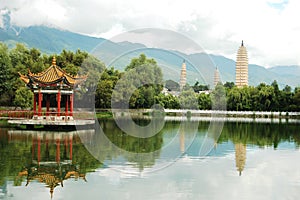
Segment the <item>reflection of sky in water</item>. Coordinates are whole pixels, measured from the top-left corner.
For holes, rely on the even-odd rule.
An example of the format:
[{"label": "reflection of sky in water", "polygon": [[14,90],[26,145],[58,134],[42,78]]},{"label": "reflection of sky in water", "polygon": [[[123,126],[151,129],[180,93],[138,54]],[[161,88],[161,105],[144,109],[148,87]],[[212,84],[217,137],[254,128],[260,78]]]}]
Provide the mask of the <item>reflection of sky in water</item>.
[{"label": "reflection of sky in water", "polygon": [[[154,165],[141,171],[133,167],[136,163],[131,163],[121,153],[111,161],[106,160],[105,167],[86,174],[87,181],[70,179],[64,181],[64,187],[59,186],[55,188],[53,199],[73,200],[80,199],[176,199],[247,199],[298,199],[300,183],[300,154],[299,149],[294,141],[283,136],[275,150],[272,143],[259,147],[254,144],[255,139],[266,139],[270,135],[254,138],[245,146],[240,142],[233,142],[234,137],[242,135],[229,135],[231,128],[227,125],[228,138],[224,137],[222,141],[216,144],[208,155],[199,157],[199,150],[205,138],[205,131],[199,132],[195,136],[192,131],[185,130],[184,134],[180,131],[174,132],[172,128],[166,130],[163,134],[163,147]],[[8,181],[7,188],[9,199],[50,199],[49,190],[45,185],[33,181],[26,187],[24,181],[20,187],[14,187],[12,181]],[[244,153],[245,160],[240,177],[237,168],[237,149]],[[262,126],[253,132],[248,132],[251,137],[255,134],[259,135],[264,134],[262,130],[274,133],[273,129],[265,129],[269,126]],[[152,172],[148,171],[166,160],[170,162],[168,166]],[[274,126],[274,129],[288,128],[298,134],[297,125],[289,127]],[[238,131],[252,130],[250,125],[245,128],[244,124]],[[176,160],[169,158],[176,155]],[[232,126],[234,131],[239,127]],[[216,141],[210,138],[212,142]],[[297,134],[292,136],[297,137]]]},{"label": "reflection of sky in water", "polygon": [[[272,147],[262,148],[258,148],[254,146],[247,146],[246,164],[241,177],[236,170],[234,146],[231,142],[218,144],[216,148],[212,151],[210,156],[203,158],[198,158],[194,155],[189,156],[189,152],[172,165],[167,168],[157,171],[155,173],[125,174],[110,168],[100,169],[96,170],[96,172],[87,174],[87,182],[68,180],[64,182],[64,188],[56,187],[55,192],[54,199],[225,199],[297,199],[299,194],[300,178],[300,169],[298,163],[300,163],[300,152],[296,150],[294,144],[285,142],[279,145],[276,151]],[[13,194],[14,199],[50,199],[49,194],[49,190],[40,184],[32,183],[26,188],[24,184],[20,187],[12,187],[11,181],[8,186],[8,191]]]}]

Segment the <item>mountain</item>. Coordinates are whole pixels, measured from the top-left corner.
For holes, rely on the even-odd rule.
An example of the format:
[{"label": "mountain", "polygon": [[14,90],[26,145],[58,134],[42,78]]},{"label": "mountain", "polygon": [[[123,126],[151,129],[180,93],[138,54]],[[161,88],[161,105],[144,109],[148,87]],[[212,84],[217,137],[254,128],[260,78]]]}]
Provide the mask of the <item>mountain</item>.
[{"label": "mountain", "polygon": [[86,36],[71,32],[57,29],[45,26],[32,26],[24,28],[12,26],[8,30],[0,29],[0,41],[4,41],[9,46],[14,46],[15,43],[22,43],[26,44],[26,46],[30,47],[34,47],[39,49],[45,53],[60,53],[64,49],[74,51],[78,49],[83,49],[87,51],[91,51],[95,46],[95,44],[101,43],[105,39]]},{"label": "mountain", "polygon": [[275,73],[283,75],[287,75],[291,76],[300,75],[300,66],[294,65],[290,65],[292,66],[277,66],[269,68],[269,70]]},{"label": "mountain", "polygon": [[[187,80],[189,84],[194,84],[197,80],[202,84],[208,84],[212,86],[215,69],[218,68],[222,82],[235,82],[235,61],[222,56],[210,54],[200,53],[187,55],[181,52],[169,51],[152,48],[133,48],[133,46],[127,49],[127,53],[124,53],[124,49],[119,51],[114,54],[107,45],[107,47],[99,49],[97,54],[100,58],[104,58],[106,54],[106,50],[110,52],[110,58],[107,60],[104,59],[105,63],[118,69],[122,70],[129,64],[132,57],[136,57],[141,53],[145,53],[147,57],[154,58],[158,63],[162,69],[165,79],[171,79],[178,82],[179,80],[181,67],[183,60],[186,60],[187,68]],[[249,85],[255,86],[261,83],[271,84],[275,79],[281,89],[287,85],[293,88],[300,85],[300,73],[296,73],[294,67],[285,66],[279,67],[277,71],[272,68],[267,68],[253,64],[249,64],[248,72],[249,74]],[[292,72],[288,72],[286,71],[292,70]]]},{"label": "mountain", "polygon": [[[176,51],[153,48],[148,48],[142,44],[126,42],[117,43],[101,38],[92,37],[68,31],[46,26],[39,26],[21,27],[13,26],[9,23],[10,19],[6,16],[4,25],[0,30],[0,41],[6,43],[9,47],[13,47],[17,43],[23,43],[31,48],[33,47],[38,49],[44,53],[59,53],[64,49],[73,51],[80,49],[91,53],[103,61],[108,66],[113,66],[117,69],[123,70],[130,62],[133,57],[137,57],[141,53],[145,53],[147,57],[154,58],[161,67],[164,74],[164,79],[172,79],[175,81],[179,81],[181,66],[184,59],[187,65],[187,80],[189,84],[194,84],[197,80],[202,84],[206,84],[213,85],[213,77],[216,66],[218,67],[222,81],[224,82],[228,81],[235,82],[235,61],[222,56],[202,53],[190,54],[189,55]],[[249,84],[255,86],[262,82],[269,84],[276,80],[281,88],[287,85],[295,87],[300,85],[300,66],[277,66],[268,69],[258,65],[249,64]]]},{"label": "mountain", "polygon": [[[288,85],[292,87],[300,86],[300,73],[296,73],[295,66],[284,66],[273,68],[267,68],[257,65],[253,64],[249,64],[248,68],[249,80],[249,85],[257,86],[260,83],[264,83],[271,84],[275,80],[277,81],[280,88],[282,88]],[[222,56],[214,55],[210,55],[218,67],[220,72],[220,75],[223,81],[230,81],[235,82],[235,61],[229,59]],[[300,68],[298,65],[298,71]]]}]

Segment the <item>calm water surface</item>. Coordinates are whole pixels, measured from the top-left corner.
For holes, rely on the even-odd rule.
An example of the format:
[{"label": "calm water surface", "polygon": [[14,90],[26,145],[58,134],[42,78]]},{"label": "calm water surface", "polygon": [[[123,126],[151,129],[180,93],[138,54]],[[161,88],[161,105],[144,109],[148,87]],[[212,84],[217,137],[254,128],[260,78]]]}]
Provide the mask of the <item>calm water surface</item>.
[{"label": "calm water surface", "polygon": [[[101,131],[97,130],[83,130],[70,132],[28,131],[12,129],[4,126],[0,127],[0,199],[117,199],[299,199],[300,193],[300,154],[299,150],[300,138],[299,124],[295,122],[291,123],[282,123],[226,122],[222,128],[221,135],[212,133],[208,134],[210,123],[201,121],[166,121],[162,130],[150,137],[140,138],[122,132],[117,126],[113,120],[100,120]],[[137,124],[147,126],[148,121],[136,120]],[[138,134],[148,135],[147,131]],[[124,126],[129,125],[124,119]]]}]

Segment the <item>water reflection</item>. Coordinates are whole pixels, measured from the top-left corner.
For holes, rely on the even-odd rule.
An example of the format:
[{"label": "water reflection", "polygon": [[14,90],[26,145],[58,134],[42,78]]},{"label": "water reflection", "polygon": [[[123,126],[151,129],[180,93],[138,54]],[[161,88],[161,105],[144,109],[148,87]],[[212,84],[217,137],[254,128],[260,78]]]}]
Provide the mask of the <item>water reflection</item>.
[{"label": "water reflection", "polygon": [[28,186],[32,182],[36,181],[42,183],[49,188],[51,198],[53,197],[54,189],[58,186],[64,187],[64,181],[68,179],[72,179],[76,180],[81,179],[86,182],[86,173],[95,169],[101,167],[101,163],[95,159],[86,151],[79,138],[79,134],[87,134],[91,132],[91,130],[67,132],[35,131],[7,130],[7,132],[2,129],[0,138],[1,144],[1,160],[5,162],[0,174],[0,181],[5,185],[7,181],[13,179],[14,186],[21,186],[24,181],[26,182],[25,186]]},{"label": "water reflection", "polygon": [[[72,164],[73,150],[73,142],[74,132],[63,132],[59,133],[43,132],[37,132],[29,131],[25,132],[12,130],[8,132],[9,140],[14,142],[19,141],[28,140],[28,137],[31,137],[31,160],[29,165],[25,166],[23,170],[19,172],[18,176],[16,179],[16,185],[21,185],[22,179],[25,178],[26,180],[26,187],[31,181],[35,180],[44,184],[50,188],[51,199],[53,196],[54,188],[59,185],[63,188],[63,181],[72,178],[76,179],[81,178],[86,181],[85,177],[85,173],[81,172],[78,165]],[[61,151],[61,146],[63,148]]]},{"label": "water reflection", "polygon": [[[220,135],[207,134],[209,127],[209,123],[188,121],[184,123],[172,121],[166,122],[164,127],[157,135],[147,138],[139,138],[128,135],[117,128],[113,120],[101,120],[102,134],[94,130],[70,132],[23,131],[0,128],[0,199],[11,196],[9,187],[27,186],[24,188],[34,187],[35,190],[39,190],[35,183],[43,184],[47,189],[47,195],[54,198],[59,194],[62,199],[82,199],[84,194],[88,193],[95,198],[102,197],[108,197],[121,198],[125,188],[128,194],[132,195],[136,192],[134,188],[141,189],[140,195],[145,192],[153,195],[147,199],[165,199],[182,195],[193,198],[204,197],[210,199],[216,197],[213,192],[219,184],[243,184],[245,194],[247,188],[254,187],[250,184],[254,177],[261,177],[260,187],[269,189],[270,185],[264,180],[272,180],[277,176],[284,174],[280,181],[291,183],[288,176],[300,175],[300,171],[294,169],[289,172],[282,166],[277,163],[281,160],[291,164],[291,159],[297,158],[300,141],[298,124],[226,122]],[[203,145],[203,141],[209,141],[214,147],[207,157],[203,157],[199,152]],[[162,188],[169,183],[173,184],[170,190],[160,189],[165,192],[163,197],[148,191]],[[116,184],[110,184],[104,177],[114,178],[117,173],[120,178]],[[95,191],[91,195],[89,191],[94,187],[102,187],[106,196]],[[142,183],[136,179],[137,177],[150,184],[146,187],[141,187]],[[162,169],[145,176],[140,176],[154,169]],[[267,173],[258,175],[258,172],[265,172],[270,166],[273,170]],[[172,163],[168,168],[158,168],[166,163]],[[82,195],[76,191],[81,187],[86,189],[81,191]],[[114,187],[119,184],[124,184],[122,189]],[[203,188],[201,197],[197,188]],[[69,184],[78,180],[79,185]],[[120,181],[124,178],[131,178],[125,182]],[[276,173],[276,167],[283,170]],[[218,193],[230,194],[223,190]],[[108,193],[113,189],[115,194]],[[248,200],[254,196],[249,194]],[[142,123],[148,124],[144,121],[136,121]],[[156,183],[156,187],[150,185]],[[15,195],[19,192],[14,190]],[[232,187],[227,190],[234,190]]]},{"label": "water reflection", "polygon": [[246,158],[246,145],[242,143],[235,143],[235,155],[236,167],[239,173],[239,175],[240,177],[245,166]]}]

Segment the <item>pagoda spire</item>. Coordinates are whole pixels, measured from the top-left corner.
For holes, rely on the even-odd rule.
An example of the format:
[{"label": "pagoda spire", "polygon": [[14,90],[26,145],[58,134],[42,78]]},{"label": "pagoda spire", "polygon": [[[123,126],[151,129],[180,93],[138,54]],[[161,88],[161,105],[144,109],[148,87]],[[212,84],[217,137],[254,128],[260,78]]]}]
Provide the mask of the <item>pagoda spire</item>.
[{"label": "pagoda spire", "polygon": [[186,65],[185,60],[184,58],[182,65],[180,77],[180,81],[179,83],[180,87],[180,91],[182,91],[182,90],[186,84]]},{"label": "pagoda spire", "polygon": [[244,44],[242,39],[242,43],[238,50],[237,54],[236,63],[236,81],[235,83],[237,87],[249,86],[248,85],[248,59],[247,50]]},{"label": "pagoda spire", "polygon": [[52,65],[55,66],[56,66],[56,58],[57,57],[53,56],[52,61]]},{"label": "pagoda spire", "polygon": [[214,86],[216,86],[220,81],[220,77],[218,68],[217,65],[214,73]]}]

